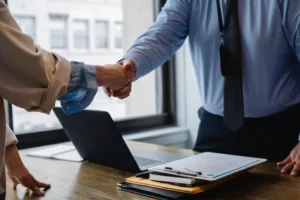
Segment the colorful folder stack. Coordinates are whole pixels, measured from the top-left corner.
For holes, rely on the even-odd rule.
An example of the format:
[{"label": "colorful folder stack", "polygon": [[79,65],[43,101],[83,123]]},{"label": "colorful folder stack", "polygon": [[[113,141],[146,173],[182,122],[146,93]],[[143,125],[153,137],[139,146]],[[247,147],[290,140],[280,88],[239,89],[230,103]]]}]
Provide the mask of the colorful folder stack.
[{"label": "colorful folder stack", "polygon": [[160,182],[150,180],[145,178],[141,178],[133,176],[126,179],[125,182],[133,184],[139,185],[156,188],[166,190],[184,193],[191,194],[197,194],[203,192],[212,188],[235,177],[246,171],[243,171],[243,172],[232,175],[220,180],[211,182],[209,181],[204,182],[192,187],[186,186],[181,186],[173,184]]},{"label": "colorful folder stack", "polygon": [[[199,194],[246,172],[252,168],[266,161],[266,159],[247,157],[206,152],[201,154],[196,155],[172,162],[149,168],[149,172],[144,172],[128,178],[126,178],[125,183],[117,185],[119,189],[139,194],[153,197],[156,199],[180,199],[178,198],[164,198],[164,191],[169,194],[187,199],[184,195],[196,196],[194,194]],[[194,183],[187,186],[185,183]],[[177,179],[177,182],[173,181]]]}]

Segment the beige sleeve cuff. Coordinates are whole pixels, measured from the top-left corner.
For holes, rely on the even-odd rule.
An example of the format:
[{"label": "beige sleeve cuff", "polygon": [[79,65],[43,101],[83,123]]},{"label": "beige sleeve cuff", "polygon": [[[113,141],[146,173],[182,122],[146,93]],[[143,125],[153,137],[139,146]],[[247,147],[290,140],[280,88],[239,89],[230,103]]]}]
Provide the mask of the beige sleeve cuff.
[{"label": "beige sleeve cuff", "polygon": [[16,137],[14,133],[12,131],[6,123],[6,147],[10,145],[15,144],[18,142]]}]

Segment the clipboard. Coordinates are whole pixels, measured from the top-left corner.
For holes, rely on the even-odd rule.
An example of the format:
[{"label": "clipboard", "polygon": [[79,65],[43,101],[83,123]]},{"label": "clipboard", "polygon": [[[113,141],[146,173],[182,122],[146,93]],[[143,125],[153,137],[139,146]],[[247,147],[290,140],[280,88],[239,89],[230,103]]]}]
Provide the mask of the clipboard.
[{"label": "clipboard", "polygon": [[[209,181],[216,181],[221,179],[235,174],[239,172],[245,171],[267,161],[267,159],[251,157],[233,155],[208,152],[203,153],[192,156],[161,165],[149,168],[148,170],[150,171],[168,174],[197,179]],[[190,172],[199,172],[198,174],[193,176],[181,173],[177,173],[178,171],[185,172],[183,171]],[[168,168],[174,170],[165,170]]]}]

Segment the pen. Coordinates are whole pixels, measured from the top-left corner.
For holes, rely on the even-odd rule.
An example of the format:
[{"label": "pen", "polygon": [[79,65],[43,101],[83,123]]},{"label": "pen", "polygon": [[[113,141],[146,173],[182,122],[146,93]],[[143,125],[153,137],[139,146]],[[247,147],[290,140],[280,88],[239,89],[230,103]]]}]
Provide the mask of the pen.
[{"label": "pen", "polygon": [[135,177],[148,178],[149,178],[149,173],[152,173],[149,171],[144,171],[146,172],[142,172],[135,175]]},{"label": "pen", "polygon": [[178,170],[174,170],[173,168],[169,167],[165,167],[164,171],[172,172],[181,175],[179,174],[184,175],[193,176],[197,176],[203,174],[200,172],[189,172]]}]

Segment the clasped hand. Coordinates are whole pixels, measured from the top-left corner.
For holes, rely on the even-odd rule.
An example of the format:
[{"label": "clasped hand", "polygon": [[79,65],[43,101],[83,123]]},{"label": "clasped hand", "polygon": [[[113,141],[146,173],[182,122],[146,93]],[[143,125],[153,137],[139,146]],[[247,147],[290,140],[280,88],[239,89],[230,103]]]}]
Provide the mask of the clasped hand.
[{"label": "clasped hand", "polygon": [[104,66],[104,71],[101,72],[101,70],[99,67],[97,74],[99,74],[99,78],[96,79],[100,80],[98,83],[99,86],[103,86],[104,91],[108,97],[117,97],[121,99],[127,98],[130,94],[132,85],[131,83],[134,78],[135,78],[136,74],[135,66],[133,61],[129,60],[126,60],[122,62],[123,63],[112,65],[108,65]]}]

